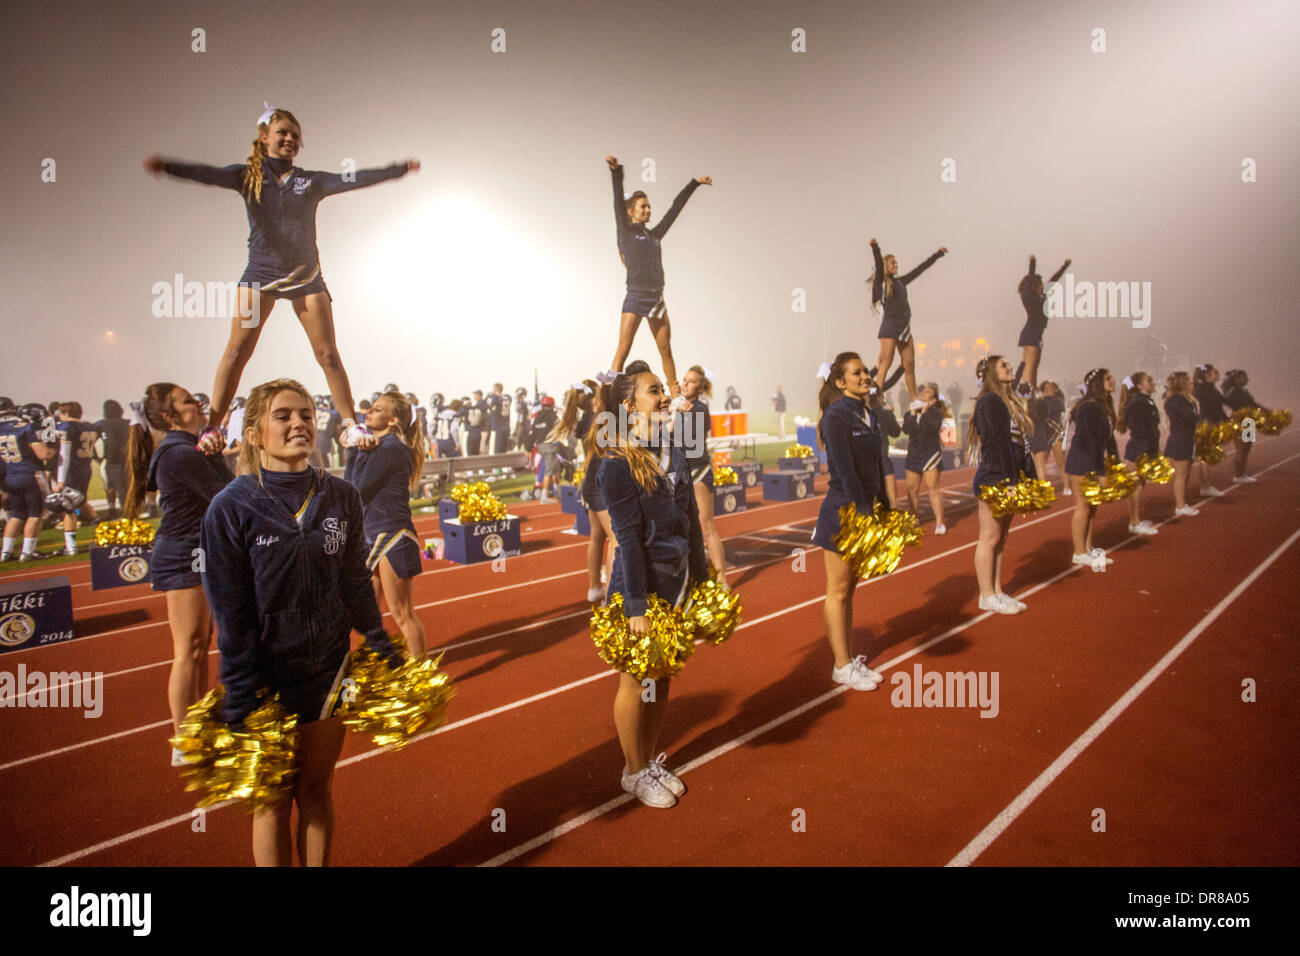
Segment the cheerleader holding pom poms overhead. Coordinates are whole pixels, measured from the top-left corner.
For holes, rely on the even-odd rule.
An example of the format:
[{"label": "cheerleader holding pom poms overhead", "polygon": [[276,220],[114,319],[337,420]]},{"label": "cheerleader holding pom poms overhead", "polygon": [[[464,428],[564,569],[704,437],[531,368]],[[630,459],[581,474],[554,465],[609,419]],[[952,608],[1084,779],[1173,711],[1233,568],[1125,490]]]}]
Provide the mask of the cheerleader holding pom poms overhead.
[{"label": "cheerleader holding pom poms overhead", "polygon": [[[1220,380],[1220,373],[1213,365],[1203,364],[1195,368],[1192,381],[1194,397],[1198,407],[1198,432],[1207,427],[1222,427],[1231,420],[1225,410],[1227,401],[1215,383]],[[1200,481],[1202,497],[1216,497],[1224,494],[1213,483],[1214,467],[1222,458],[1222,452],[1217,450],[1217,439],[1211,450],[1212,459],[1200,458]]]},{"label": "cheerleader holding pom poms overhead", "polygon": [[[1026,322],[1021,331],[1018,344],[1022,347],[1023,360],[1016,372],[1015,382],[1020,383],[1023,372],[1032,389],[1037,389],[1037,374],[1041,359],[1044,333],[1048,320],[1045,309],[1046,297],[1043,279],[1036,271],[1036,257],[1031,254],[1029,258],[1029,272],[1019,281],[1018,292],[1026,312]],[[1054,283],[1058,281],[1072,262],[1068,257],[1058,270],[1048,281]]]},{"label": "cheerleader holding pom poms overhead", "polygon": [[[165,593],[168,621],[173,640],[173,659],[168,682],[168,697],[174,732],[178,732],[188,708],[199,700],[207,686],[212,617],[200,573],[194,568],[203,519],[210,502],[232,479],[222,454],[204,455],[194,445],[206,421],[196,397],[173,383],[153,383],[146,390],[140,410],[147,425],[133,422],[127,440],[128,491],[123,503],[124,520],[137,519],[147,492],[157,492],[164,516],[152,543],[150,569],[152,590]],[[182,754],[173,748],[172,765],[182,766]],[[151,428],[166,434],[155,447]]]},{"label": "cheerleader holding pom poms overhead", "polygon": [[827,367],[819,395],[820,418],[817,432],[828,457],[829,488],[820,508],[812,541],[823,549],[827,580],[827,591],[824,611],[828,641],[834,657],[832,680],[858,691],[873,691],[884,678],[868,666],[866,655],[849,656],[853,629],[853,598],[859,578],[841,555],[835,541],[841,530],[841,508],[851,504],[861,516],[873,515],[877,502],[884,510],[889,508],[882,451],[882,429],[869,410],[868,401],[875,384],[857,352],[843,352]]},{"label": "cheerleader holding pom poms overhead", "polygon": [[898,276],[898,260],[893,254],[883,256],[875,238],[870,240],[875,270],[872,277],[872,303],[882,305],[883,314],[878,336],[881,346],[876,372],[878,385],[882,390],[887,387],[886,378],[896,350],[900,353],[910,402],[915,403],[918,397],[915,370],[915,345],[910,328],[911,314],[907,286],[947,252],[946,247],[942,247],[912,271],[902,276]]},{"label": "cheerleader holding pom poms overhead", "polygon": [[1115,562],[1101,549],[1092,547],[1092,534],[1096,507],[1084,492],[1085,478],[1091,475],[1101,477],[1107,475],[1107,455],[1118,459],[1118,450],[1113,432],[1117,422],[1113,402],[1114,378],[1106,368],[1093,368],[1084,377],[1085,394],[1071,411],[1072,437],[1066,460],[1066,472],[1075,496],[1075,508],[1071,524],[1074,553],[1072,560],[1075,564],[1092,566],[1097,571]]},{"label": "cheerleader holding pom poms overhead", "polygon": [[246,162],[223,167],[181,163],[152,156],[143,162],[147,173],[164,174],[237,191],[243,198],[250,225],[249,260],[239,283],[236,313],[232,318],[230,336],[215,377],[208,425],[200,439],[210,453],[222,440],[218,429],[228,410],[244,367],[253,353],[265,322],[278,299],[289,299],[311,343],[345,427],[339,441],[347,446],[370,442],[357,424],[350,385],[336,346],[331,298],[323,280],[316,243],[315,215],[317,205],[326,197],[391,180],[419,170],[419,161],[409,160],[386,167],[341,174],[299,169],[293,162],[302,144],[301,126],[289,110],[269,108],[259,119],[252,152]]},{"label": "cheerleader holding pom poms overhead", "polygon": [[1164,406],[1169,425],[1169,432],[1165,448],[1165,456],[1172,460],[1174,468],[1173,486],[1175,501],[1175,514],[1179,516],[1195,516],[1199,513],[1197,509],[1187,504],[1186,493],[1191,466],[1194,455],[1196,427],[1199,413],[1192,390],[1191,378],[1187,372],[1179,371],[1168,376],[1164,393]]},{"label": "cheerleader holding pom poms overhead", "polygon": [[698,186],[713,184],[710,176],[704,176],[691,180],[677,196],[666,215],[653,227],[647,226],[651,214],[650,203],[644,192],[638,190],[625,198],[623,192],[623,168],[613,156],[605,156],[612,178],[618,249],[627,270],[627,292],[621,310],[619,341],[610,371],[599,377],[609,383],[623,368],[642,318],[647,320],[659,351],[669,387],[675,395],[680,390],[671,348],[671,330],[663,293],[665,284],[662,260],[661,241]]},{"label": "cheerleader holding pom poms overhead", "polygon": [[[988,490],[1000,486],[1021,488],[1028,476],[1027,446],[1033,427],[1027,412],[1013,391],[1014,373],[1008,361],[1001,355],[989,355],[977,364],[976,373],[981,385],[972,417],[969,435],[968,461],[978,450],[978,464],[972,488],[978,501],[979,533],[974,556],[975,569],[980,593],[979,610],[1016,615],[1026,609],[1024,604],[1001,590],[1001,575],[1005,543],[1016,512],[995,508]],[[1051,500],[1049,485],[1044,491],[1045,503]]]},{"label": "cheerleader holding pom poms overhead", "polygon": [[236,732],[262,707],[262,693],[273,695],[297,724],[296,766],[289,797],[256,809],[253,816],[253,851],[257,865],[289,865],[292,861],[291,811],[298,805],[296,845],[303,865],[327,865],[334,831],[333,770],[342,746],[345,725],[339,716],[353,628],[364,635],[369,649],[394,665],[400,657],[385,634],[367,568],[361,498],[353,485],[308,466],[315,439],[315,408],[311,395],[296,381],[281,379],[254,387],[247,402],[238,477],[214,498],[203,521],[201,543],[207,560],[204,583],[218,628],[224,693],[217,715]]},{"label": "cheerleader holding pom poms overhead", "polygon": [[[682,629],[680,612],[693,583],[705,582],[708,574],[695,496],[681,447],[667,434],[671,419],[670,398],[659,379],[647,370],[620,374],[610,386],[610,408],[596,426],[603,444],[597,484],[609,508],[609,518],[617,544],[606,606],[593,613],[593,637],[603,658],[621,671],[613,713],[625,761],[621,786],[650,807],[673,807],[686,786],[663,766],[664,754],[653,760],[669,697],[671,678],[695,649],[692,637]],[[648,701],[641,681],[648,678],[655,682]]]},{"label": "cheerleader holding pom poms overhead", "polygon": [[942,397],[936,384],[928,383],[920,389],[919,400],[924,403],[921,409],[910,410],[905,414],[901,430],[909,436],[905,469],[906,491],[912,510],[919,515],[919,487],[924,482],[936,523],[933,533],[940,535],[946,534],[942,494],[939,488],[939,478],[943,468],[941,434],[943,420],[953,414]]},{"label": "cheerleader holding pom poms overhead", "polygon": [[374,402],[366,416],[367,429],[380,441],[374,448],[357,450],[346,466],[344,479],[356,487],[361,499],[367,552],[366,565],[374,576],[377,598],[381,590],[412,658],[424,658],[426,650],[425,631],[413,605],[413,580],[421,571],[421,548],[411,516],[410,495],[418,485],[425,456],[424,438],[417,414],[400,392],[387,392]]},{"label": "cheerleader holding pom poms overhead", "polygon": [[[1124,451],[1124,460],[1137,464],[1145,456],[1143,467],[1151,460],[1160,458],[1159,442],[1160,422],[1159,410],[1152,396],[1155,389],[1154,379],[1146,372],[1135,372],[1121,383],[1116,431],[1130,436]],[[1127,498],[1130,517],[1129,528],[1130,533],[1155,536],[1159,532],[1152,522],[1141,520],[1139,512],[1141,489],[1148,479],[1139,468],[1138,486]],[[1161,481],[1169,480],[1166,475]]]}]

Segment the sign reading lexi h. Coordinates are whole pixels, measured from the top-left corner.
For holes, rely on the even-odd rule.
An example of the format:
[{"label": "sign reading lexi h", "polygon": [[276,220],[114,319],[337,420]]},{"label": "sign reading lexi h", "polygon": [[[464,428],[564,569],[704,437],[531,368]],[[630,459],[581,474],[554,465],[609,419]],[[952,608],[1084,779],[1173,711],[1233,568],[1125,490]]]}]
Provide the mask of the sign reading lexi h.
[{"label": "sign reading lexi h", "polygon": [[47,578],[0,584],[0,653],[74,639],[70,583],[66,575]]},{"label": "sign reading lexi h", "polygon": [[519,517],[508,514],[503,520],[462,523],[458,519],[447,521],[443,526],[445,541],[444,557],[456,563],[469,564],[493,560],[497,558],[517,556],[521,553]]},{"label": "sign reading lexi h", "polygon": [[108,546],[95,546],[90,549],[92,580],[92,590],[120,587],[143,582],[148,583],[152,545],[112,545]]}]

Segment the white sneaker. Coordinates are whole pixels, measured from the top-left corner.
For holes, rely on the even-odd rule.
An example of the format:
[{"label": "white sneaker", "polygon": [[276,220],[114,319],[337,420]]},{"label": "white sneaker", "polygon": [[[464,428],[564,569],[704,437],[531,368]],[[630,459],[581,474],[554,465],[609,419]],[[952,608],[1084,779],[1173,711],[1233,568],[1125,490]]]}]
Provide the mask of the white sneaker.
[{"label": "white sneaker", "polygon": [[648,767],[636,775],[628,775],[625,768],[622,777],[622,785],[625,792],[634,793],[644,805],[659,808],[669,808],[676,805],[678,799],[661,781],[658,777],[653,775]]},{"label": "white sneaker", "polygon": [[1094,562],[1092,555],[1088,553],[1083,553],[1081,554],[1074,554],[1072,557],[1072,563],[1078,565],[1091,566]]},{"label": "white sneaker", "polygon": [[0,563],[7,562],[13,559],[14,555],[10,552],[4,552],[0,554]]},{"label": "white sneaker", "polygon": [[1107,556],[1103,549],[1094,547],[1090,553],[1090,557],[1096,562],[1104,561],[1106,565],[1114,564],[1114,559]]},{"label": "white sneaker", "polygon": [[1201,497],[1212,497],[1223,496],[1225,493],[1213,486],[1206,486],[1201,489]]},{"label": "white sneaker", "polygon": [[1003,595],[995,594],[988,597],[980,597],[978,604],[979,609],[983,611],[990,611],[1001,614],[1016,614],[1020,613],[1020,608],[1003,600]]},{"label": "white sneaker", "polygon": [[676,797],[680,798],[686,791],[686,786],[682,780],[665,767],[666,753],[661,753],[658,757],[649,762],[646,769],[660,780],[661,784],[666,788]]},{"label": "white sneaker", "polygon": [[868,674],[864,659],[860,656],[851,660],[849,664],[842,668],[832,668],[832,680],[837,683],[843,684],[855,690],[864,691],[874,691],[878,685]]},{"label": "white sneaker", "polygon": [[1158,534],[1158,529],[1148,521],[1142,521],[1135,525],[1131,523],[1128,527],[1130,533],[1135,534],[1148,536]]},{"label": "white sneaker", "polygon": [[1176,510],[1175,514],[1181,516],[1195,516],[1199,514],[1198,509],[1186,505],[1177,509]]},{"label": "white sneaker", "polygon": [[1027,609],[1027,605],[1015,598],[1002,592],[997,592],[995,596],[1009,606],[1015,608],[1015,613],[1020,613]]},{"label": "white sneaker", "polygon": [[588,588],[587,597],[588,603],[596,604],[600,603],[604,600],[605,594],[604,588]]},{"label": "white sneaker", "polygon": [[172,748],[171,755],[171,767],[182,767],[186,765],[185,756],[184,752],[176,748]]},{"label": "white sneaker", "polygon": [[1071,487],[1067,484],[1063,489],[1062,496],[1072,496],[1072,491]]},{"label": "white sneaker", "polygon": [[345,420],[343,423],[344,428],[338,438],[340,445],[347,447],[355,447],[362,438],[370,434],[366,427],[351,420]]},{"label": "white sneaker", "polygon": [[945,535],[947,530],[945,525],[941,524],[937,524],[934,529],[933,532],[934,535],[939,536]]},{"label": "white sneaker", "polygon": [[1242,475],[1244,476],[1233,477],[1233,483],[1237,484],[1256,483],[1256,479],[1252,477]]}]

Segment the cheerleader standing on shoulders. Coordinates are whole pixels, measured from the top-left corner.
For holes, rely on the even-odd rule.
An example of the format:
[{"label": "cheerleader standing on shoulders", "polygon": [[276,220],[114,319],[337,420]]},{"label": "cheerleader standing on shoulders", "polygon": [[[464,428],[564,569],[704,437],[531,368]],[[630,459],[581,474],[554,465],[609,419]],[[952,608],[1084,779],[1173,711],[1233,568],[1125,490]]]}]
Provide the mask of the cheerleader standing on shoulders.
[{"label": "cheerleader standing on shoulders", "polygon": [[830,486],[820,508],[812,541],[824,550],[827,590],[824,611],[828,640],[834,659],[832,680],[858,691],[874,691],[884,678],[868,666],[866,655],[849,656],[853,630],[853,597],[858,583],[833,542],[841,528],[840,509],[851,502],[861,516],[873,513],[876,501],[888,509],[889,503],[885,485],[885,464],[882,458],[882,429],[869,410],[868,399],[875,384],[857,352],[843,352],[836,356],[820,389],[818,437],[827,454]]},{"label": "cheerleader standing on shoulders", "polygon": [[247,405],[238,477],[214,498],[203,521],[201,541],[208,562],[204,582],[218,627],[225,695],[220,718],[237,727],[259,704],[258,691],[278,693],[285,709],[299,717],[298,764],[291,797],[253,815],[253,852],[257,865],[291,865],[294,840],[290,824],[294,805],[298,810],[296,844],[302,865],[327,865],[334,831],[333,770],[342,746],[344,726],[335,714],[348,664],[352,629],[363,634],[374,651],[392,660],[367,568],[361,500],[353,485],[308,466],[314,445],[314,402],[304,387],[293,380],[280,379],[253,388]]},{"label": "cheerleader standing on shoulders", "polygon": [[1093,368],[1084,377],[1085,394],[1071,411],[1072,438],[1066,461],[1066,471],[1076,499],[1071,525],[1074,553],[1072,562],[1081,565],[1096,565],[1103,560],[1106,565],[1115,563],[1101,548],[1092,548],[1092,533],[1096,509],[1082,493],[1083,478],[1091,472],[1104,478],[1107,453],[1118,458],[1118,449],[1114,438],[1115,414],[1113,403],[1114,379],[1106,368]]},{"label": "cheerleader standing on shoulders", "polygon": [[[198,561],[202,521],[212,499],[233,479],[221,454],[202,454],[194,445],[206,421],[199,403],[189,391],[171,383],[154,383],[147,387],[140,410],[147,425],[136,423],[131,426],[127,443],[128,490],[122,507],[125,519],[138,518],[147,492],[157,492],[163,516],[154,540],[150,566],[152,590],[164,593],[173,641],[173,659],[168,682],[168,699],[175,734],[189,706],[198,701],[207,687],[212,618],[200,571],[207,563]],[[172,766],[183,766],[180,752],[172,749]],[[165,434],[156,447],[151,428]]]},{"label": "cheerleader standing on shoulders", "polygon": [[[610,595],[621,594],[630,632],[637,638],[649,633],[648,596],[655,593],[671,607],[681,607],[693,583],[705,580],[707,569],[695,498],[682,451],[666,433],[671,420],[670,397],[657,377],[647,371],[620,374],[611,385],[610,400],[629,426],[609,428],[611,444],[604,448],[598,476],[598,487],[608,505],[611,525],[617,544],[609,588]],[[621,673],[613,712],[625,760],[621,786],[650,807],[671,808],[685,791],[684,783],[664,767],[665,753],[653,759],[669,699],[670,677],[657,680],[652,701],[643,701],[643,686],[628,673]]]},{"label": "cheerleader standing on shoulders", "polygon": [[663,294],[665,282],[662,261],[661,241],[695,190],[699,185],[712,185],[712,177],[704,176],[691,180],[676,197],[668,212],[656,226],[648,227],[651,211],[647,195],[639,189],[626,198],[623,194],[623,168],[613,156],[605,156],[612,178],[618,248],[627,272],[627,293],[622,307],[618,345],[610,370],[601,377],[603,381],[611,381],[614,374],[622,371],[642,318],[647,320],[659,351],[669,385],[675,393],[679,389],[671,347],[671,330]]},{"label": "cheerleader standing on shoulders", "polygon": [[905,468],[906,491],[912,509],[919,517],[919,490],[923,480],[935,520],[934,535],[946,534],[942,494],[939,487],[939,478],[943,469],[941,431],[943,420],[952,415],[936,384],[928,383],[920,391],[919,399],[924,404],[920,410],[909,410],[904,417],[901,430],[909,436]]},{"label": "cheerleader standing on shoulders", "polygon": [[1169,425],[1169,431],[1164,453],[1174,464],[1173,488],[1176,508],[1174,513],[1179,516],[1196,516],[1200,512],[1187,504],[1187,487],[1195,446],[1195,432],[1198,416],[1198,410],[1191,386],[1189,373],[1179,371],[1168,376],[1164,393],[1164,406]]},{"label": "cheerleader standing on shoulders", "polygon": [[356,487],[362,502],[365,538],[368,549],[366,565],[372,574],[377,598],[381,589],[394,619],[404,637],[411,658],[419,660],[426,655],[425,631],[413,605],[413,584],[421,569],[420,547],[411,516],[409,497],[418,485],[426,452],[419,420],[408,400],[399,392],[388,392],[375,401],[366,415],[367,428],[380,442],[372,449],[358,449],[346,467],[344,479]]},{"label": "cheerleader standing on shoulders", "polygon": [[[1036,273],[1036,257],[1031,254],[1029,258],[1029,272],[1019,281],[1018,292],[1026,312],[1026,322],[1020,334],[1018,343],[1022,348],[1022,361],[1016,371],[1015,382],[1020,383],[1023,372],[1032,390],[1037,388],[1037,375],[1040,363],[1045,330],[1048,320],[1045,309],[1046,297],[1042,276]],[[1060,268],[1048,281],[1054,283],[1059,280],[1071,263],[1071,259],[1067,258]]]},{"label": "cheerleader standing on shoulders", "polygon": [[907,286],[948,251],[943,246],[915,269],[903,276],[898,276],[898,261],[892,254],[883,256],[874,237],[870,241],[875,270],[872,279],[872,303],[883,307],[882,321],[878,334],[881,348],[876,372],[878,385],[882,390],[888,387],[886,378],[896,350],[900,353],[910,402],[917,401],[917,389],[915,373],[915,348],[910,329],[911,310],[908,300]]},{"label": "cheerleader standing on shoulders", "polygon": [[[585,453],[583,478],[580,494],[588,509],[591,530],[587,553],[588,583],[587,601],[594,604],[605,600],[606,586],[601,581],[608,582],[613,560],[614,542],[608,508],[597,481],[604,449],[612,439],[613,429],[617,427],[617,414],[611,410],[610,385],[597,385],[593,402],[593,419],[582,439]],[[635,375],[651,370],[647,363],[637,361],[628,365],[626,374]]]},{"label": "cheerleader standing on shoulders", "polygon": [[343,421],[342,445],[356,445],[365,437],[356,424],[352,392],[336,346],[331,300],[321,272],[315,226],[316,207],[324,198],[390,180],[419,170],[419,161],[411,160],[384,167],[339,174],[299,169],[293,162],[302,144],[301,126],[289,110],[269,108],[259,119],[252,151],[246,162],[222,167],[181,163],[153,156],[145,160],[145,170],[237,191],[243,198],[250,226],[249,259],[239,283],[236,313],[232,318],[230,336],[216,373],[208,422],[200,440],[209,445],[221,440],[219,427],[228,410],[244,368],[253,353],[267,318],[278,299],[289,299],[309,339]]},{"label": "cheerleader standing on shoulders", "polygon": [[1049,454],[1055,462],[1063,483],[1063,495],[1068,496],[1072,493],[1065,472],[1065,456],[1062,448],[1063,428],[1062,424],[1065,412],[1065,402],[1059,387],[1054,381],[1043,381],[1038,397],[1030,398],[1028,409],[1033,429],[1030,445],[1037,475],[1040,480],[1047,480],[1047,465]]},{"label": "cheerleader standing on shoulders", "polygon": [[[1001,355],[991,355],[977,363],[976,374],[981,384],[971,422],[968,453],[968,461],[978,451],[979,458],[973,486],[977,499],[982,485],[993,485],[1006,480],[1016,484],[1027,470],[1026,445],[1033,428],[1027,412],[1013,392],[1014,373],[1008,361]],[[979,533],[974,556],[975,569],[980,593],[978,609],[1004,614],[1017,614],[1025,610],[1026,604],[1002,592],[1001,583],[1004,547],[1014,515],[995,517],[989,504],[982,499],[978,501]]]},{"label": "cheerleader standing on shoulders", "polygon": [[[1124,460],[1135,463],[1141,455],[1159,456],[1160,412],[1152,397],[1155,387],[1154,379],[1146,372],[1135,372],[1122,382],[1116,432],[1130,435],[1124,453]],[[1140,494],[1146,481],[1139,476],[1138,485],[1128,499],[1130,533],[1155,536],[1159,531],[1152,522],[1140,519]]]},{"label": "cheerleader standing on shoulders", "polygon": [[[1232,369],[1225,374],[1223,391],[1227,405],[1234,412],[1244,408],[1261,407],[1246,387],[1249,380],[1247,373],[1239,369]],[[1250,443],[1244,441],[1239,433],[1233,436],[1236,452],[1234,463],[1235,475],[1233,479],[1234,484],[1255,483],[1257,479],[1246,475],[1245,470],[1250,450]]]},{"label": "cheerleader standing on shoulders", "polygon": [[683,410],[676,413],[675,441],[684,447],[686,464],[691,477],[704,543],[710,564],[719,571],[719,583],[726,588],[724,569],[726,565],[725,550],[714,521],[714,479],[711,455],[707,447],[707,440],[711,430],[711,416],[708,403],[702,396],[712,397],[712,385],[702,366],[696,365],[690,368],[683,379],[681,395],[687,404]]},{"label": "cheerleader standing on shoulders", "polygon": [[[1203,364],[1196,367],[1193,374],[1193,393],[1198,406],[1198,424],[1202,421],[1217,423],[1228,420],[1228,415],[1225,410],[1226,401],[1216,384],[1220,379],[1220,373],[1213,365]],[[1199,462],[1201,497],[1215,497],[1225,494],[1213,484],[1214,466],[1204,461]]]}]

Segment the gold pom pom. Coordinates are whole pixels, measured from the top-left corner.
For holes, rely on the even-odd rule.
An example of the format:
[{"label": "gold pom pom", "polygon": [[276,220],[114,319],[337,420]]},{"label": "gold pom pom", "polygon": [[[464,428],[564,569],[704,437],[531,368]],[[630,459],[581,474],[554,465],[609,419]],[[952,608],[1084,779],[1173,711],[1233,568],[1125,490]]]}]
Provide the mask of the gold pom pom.
[{"label": "gold pom pom", "polygon": [[802,444],[794,444],[787,449],[785,453],[785,457],[790,458],[808,458],[813,456],[813,448]]},{"label": "gold pom pom", "polygon": [[741,619],[741,604],[739,594],[726,588],[722,577],[715,569],[711,569],[709,578],[697,584],[692,588],[684,615],[685,621],[693,639],[704,639],[720,645],[731,636]]},{"label": "gold pom pom", "polygon": [[647,614],[650,626],[645,636],[637,637],[631,633],[625,613],[621,594],[614,594],[604,606],[593,609],[591,620],[591,635],[600,656],[606,663],[640,681],[646,678],[657,680],[678,674],[695,649],[694,640],[680,612],[654,594],[649,595]]},{"label": "gold pom pom", "polygon": [[1239,423],[1230,419],[1218,423],[1205,421],[1198,423],[1195,433],[1195,457],[1209,464],[1217,464],[1225,457],[1221,446],[1236,434],[1240,429]]},{"label": "gold pom pom", "polygon": [[96,544],[101,546],[120,545],[148,545],[154,540],[155,530],[149,522],[142,520],[119,519],[112,521],[102,522],[95,527],[94,536]]},{"label": "gold pom pom", "polygon": [[575,470],[573,478],[573,484],[581,488],[585,477],[585,469],[579,468]]},{"label": "gold pom pom", "polygon": [[1264,434],[1271,435],[1276,435],[1292,423],[1292,412],[1288,409],[1279,409],[1263,413],[1262,420],[1257,426],[1258,430]]},{"label": "gold pom pom", "polygon": [[1158,484],[1164,484],[1171,480],[1174,475],[1174,467],[1172,461],[1164,455],[1141,454],[1136,461],[1136,473],[1145,481]]},{"label": "gold pom pom", "polygon": [[1096,505],[1110,503],[1124,499],[1140,486],[1136,474],[1128,472],[1122,462],[1112,456],[1107,459],[1106,474],[1107,484],[1103,486],[1100,479],[1095,473],[1091,473],[1083,478],[1082,485],[1083,495],[1091,505]]},{"label": "gold pom pom", "polygon": [[505,504],[493,493],[485,481],[458,483],[449,492],[449,496],[458,503],[458,518],[464,524],[473,522],[502,520],[508,516]]},{"label": "gold pom pom", "polygon": [[401,657],[401,663],[395,668],[366,644],[353,651],[339,713],[348,729],[365,734],[371,734],[377,746],[401,748],[418,734],[434,730],[445,721],[448,704],[455,692],[450,676],[438,668],[442,657],[414,659],[407,656],[403,636],[398,634],[389,638]]},{"label": "gold pom pom", "polygon": [[1013,484],[1008,478],[993,485],[981,485],[978,497],[988,504],[994,517],[999,518],[1014,514],[1029,514],[1050,508],[1056,499],[1055,491],[1050,482],[1032,478],[1022,474],[1019,480]]},{"label": "gold pom pom", "polygon": [[207,791],[197,805],[204,808],[227,800],[241,801],[245,810],[251,811],[273,807],[292,790],[298,744],[297,716],[286,712],[276,695],[265,701],[244,719],[242,730],[234,731],[217,716],[226,692],[218,686],[189,708],[171,745],[183,753],[185,763],[180,769],[187,790],[201,789]]},{"label": "gold pom pom", "polygon": [[905,546],[920,543],[923,533],[914,515],[906,511],[886,509],[878,503],[873,514],[861,515],[852,502],[840,508],[841,527],[834,540],[835,545],[854,578],[868,578],[890,573],[898,566]]},{"label": "gold pom pom", "polygon": [[722,466],[714,469],[714,480],[715,486],[723,487],[738,484],[739,482],[737,475],[734,469],[728,466]]}]

